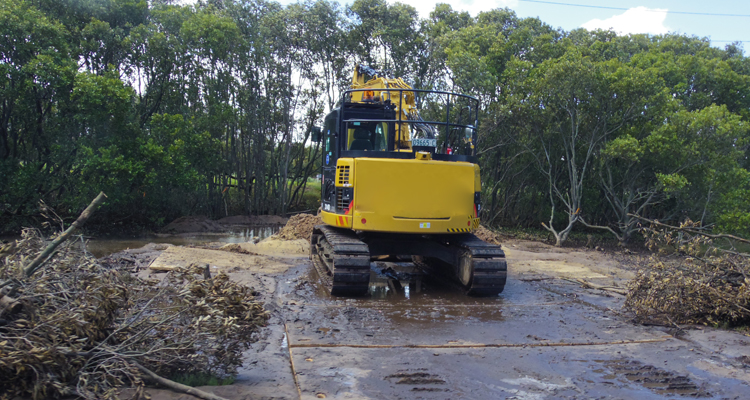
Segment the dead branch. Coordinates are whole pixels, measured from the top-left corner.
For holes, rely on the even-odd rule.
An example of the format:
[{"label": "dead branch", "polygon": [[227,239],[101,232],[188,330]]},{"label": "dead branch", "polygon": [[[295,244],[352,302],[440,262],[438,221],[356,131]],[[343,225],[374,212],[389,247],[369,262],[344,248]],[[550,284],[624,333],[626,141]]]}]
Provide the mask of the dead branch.
[{"label": "dead branch", "polygon": [[72,234],[86,222],[89,217],[93,214],[99,205],[107,197],[102,191],[99,194],[80,215],[76,221],[65,231],[48,245],[46,249],[33,260],[25,269],[25,276],[29,277],[37,271],[60,244],[62,243]]},{"label": "dead branch", "polygon": [[181,384],[162,377],[138,363],[134,361],[131,361],[137,368],[157,383],[163,386],[175,391],[188,394],[205,400],[227,400],[227,399],[186,385]]},{"label": "dead branch", "polygon": [[615,236],[619,242],[622,242],[622,236],[615,232],[611,227],[594,225],[587,223],[581,215],[578,220],[584,225],[584,226],[595,229],[607,230]]},{"label": "dead branch", "polygon": [[[79,228],[82,226],[93,213],[101,202],[108,196],[101,192],[90,204],[70,227],[45,248],[43,252],[40,254],[25,268],[24,273],[28,278],[38,270],[55,250],[62,243]],[[0,293],[0,316],[7,311],[12,312],[17,312],[21,305],[15,299],[10,296]],[[0,288],[10,285],[13,281],[0,282]]]},{"label": "dead branch", "polygon": [[736,236],[728,234],[711,234],[688,228],[679,227],[666,224],[660,222],[656,220],[651,220],[640,216],[635,214],[628,213],[627,215],[638,219],[656,226],[688,233],[693,234],[699,235],[713,239],[731,239],[743,243],[750,244],[750,240],[746,239]]},{"label": "dead branch", "polygon": [[627,290],[622,289],[614,287],[598,285],[581,279],[576,279],[562,278],[565,280],[578,283],[587,288],[612,292],[620,295],[627,296]]}]

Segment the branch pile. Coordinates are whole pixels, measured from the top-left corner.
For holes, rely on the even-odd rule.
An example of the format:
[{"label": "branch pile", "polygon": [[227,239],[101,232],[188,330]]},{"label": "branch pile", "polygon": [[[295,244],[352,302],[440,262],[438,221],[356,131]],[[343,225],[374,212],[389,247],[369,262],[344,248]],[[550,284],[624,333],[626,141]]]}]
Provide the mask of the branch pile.
[{"label": "branch pile", "polygon": [[227,275],[205,276],[203,269],[173,270],[161,281],[143,279],[124,271],[101,264],[81,250],[80,243],[67,241],[60,245],[44,267],[28,278],[23,267],[46,246],[38,231],[26,230],[12,253],[0,260],[0,282],[10,282],[0,297],[13,299],[15,307],[0,307],[0,399],[24,398],[43,399],[76,396],[88,399],[115,399],[123,386],[135,387],[134,398],[140,397],[145,381],[154,379],[147,371],[166,377],[201,373],[222,377],[235,374],[242,363],[242,354],[259,336],[259,329],[266,324],[268,316],[250,288],[230,281]]},{"label": "branch pile", "polygon": [[703,232],[696,224],[689,220],[677,227],[660,224],[652,224],[650,229],[645,230],[648,246],[658,252],[647,262],[647,268],[639,271],[636,278],[630,283],[625,308],[634,312],[637,321],[670,325],[683,323],[731,326],[750,324],[750,256],[731,247],[731,241],[720,248],[714,245],[714,236]]}]

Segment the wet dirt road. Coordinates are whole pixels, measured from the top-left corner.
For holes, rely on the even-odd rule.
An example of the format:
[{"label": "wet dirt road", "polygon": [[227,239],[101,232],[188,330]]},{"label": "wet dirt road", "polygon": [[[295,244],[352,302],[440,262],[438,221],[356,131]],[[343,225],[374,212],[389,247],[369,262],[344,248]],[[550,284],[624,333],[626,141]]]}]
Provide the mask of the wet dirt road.
[{"label": "wet dirt road", "polygon": [[[583,289],[581,285],[564,279],[570,273],[621,285],[629,275],[594,257],[582,264],[534,250],[526,264],[523,253],[509,251],[509,279],[505,291],[496,298],[473,298],[464,296],[457,288],[416,271],[410,263],[373,262],[370,296],[355,299],[335,298],[326,295],[309,261],[299,256],[290,270],[275,277],[275,286],[263,296],[272,315],[269,338],[247,353],[249,363],[232,386],[203,388],[231,399],[504,399],[577,399],[750,398],[750,338],[741,333],[707,328],[689,330],[677,339],[666,328],[635,325],[619,313],[624,297],[597,290]],[[547,256],[558,261],[543,262]]]},{"label": "wet dirt road", "polygon": [[[576,285],[542,280],[527,282],[511,277],[501,297],[490,299],[467,298],[454,288],[422,276],[420,284],[402,279],[402,288],[380,273],[379,278],[372,286],[370,299],[334,299],[325,295],[314,278],[283,281],[278,294],[286,317],[287,348],[291,353],[302,398],[375,399],[517,398],[521,399],[568,398],[647,398],[696,397],[743,398],[750,395],[747,379],[748,372],[740,362],[689,341],[676,339],[661,330],[631,325],[609,309],[619,309],[620,299],[585,293]],[[721,376],[710,369],[733,372],[742,376]],[[373,266],[376,271],[395,266],[381,263]]]}]

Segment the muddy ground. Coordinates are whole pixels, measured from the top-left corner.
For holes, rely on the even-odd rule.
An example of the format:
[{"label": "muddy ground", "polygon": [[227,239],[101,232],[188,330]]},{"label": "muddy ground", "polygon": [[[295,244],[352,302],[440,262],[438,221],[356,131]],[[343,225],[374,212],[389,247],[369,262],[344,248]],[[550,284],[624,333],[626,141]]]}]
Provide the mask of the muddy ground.
[{"label": "muddy ground", "polygon": [[[230,399],[576,399],[749,398],[750,390],[750,337],[740,332],[693,326],[680,334],[668,327],[634,325],[621,309],[625,297],[610,291],[583,288],[576,278],[601,286],[623,288],[638,266],[637,255],[553,247],[532,241],[504,240],[510,273],[505,291],[496,298],[469,298],[449,283],[421,273],[405,262],[373,262],[370,295],[363,298],[333,298],[325,294],[308,258],[305,239],[286,241],[273,238],[254,244],[225,245],[223,249],[200,249],[160,245],[122,252],[112,258],[147,275],[160,276],[156,270],[193,263],[210,265],[213,271],[224,270],[234,279],[256,287],[272,316],[264,338],[246,353],[246,364],[233,385],[201,388]],[[191,399],[193,397],[151,388],[152,399]]]}]

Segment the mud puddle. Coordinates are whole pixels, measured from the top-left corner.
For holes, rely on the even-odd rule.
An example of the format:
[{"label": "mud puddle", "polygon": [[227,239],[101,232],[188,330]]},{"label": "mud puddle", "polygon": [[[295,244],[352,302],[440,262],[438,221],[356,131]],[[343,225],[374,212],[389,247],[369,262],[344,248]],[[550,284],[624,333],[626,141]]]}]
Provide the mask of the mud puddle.
[{"label": "mud puddle", "polygon": [[480,322],[501,321],[503,317],[502,313],[505,302],[504,297],[480,298],[467,296],[460,288],[440,277],[425,273],[410,262],[372,262],[371,267],[370,286],[367,296],[352,298],[342,298],[328,295],[315,270],[311,270],[308,277],[311,284],[307,292],[303,291],[307,304],[317,304],[322,307],[355,307],[375,312],[397,323],[431,323],[451,321],[475,321]]},{"label": "mud puddle", "polygon": [[98,258],[129,249],[136,249],[152,243],[159,244],[167,244],[183,246],[200,246],[212,243],[230,244],[251,242],[265,239],[279,232],[281,226],[244,226],[228,227],[225,232],[216,233],[155,234],[138,236],[116,236],[100,238],[91,238],[87,243],[87,250]]}]

